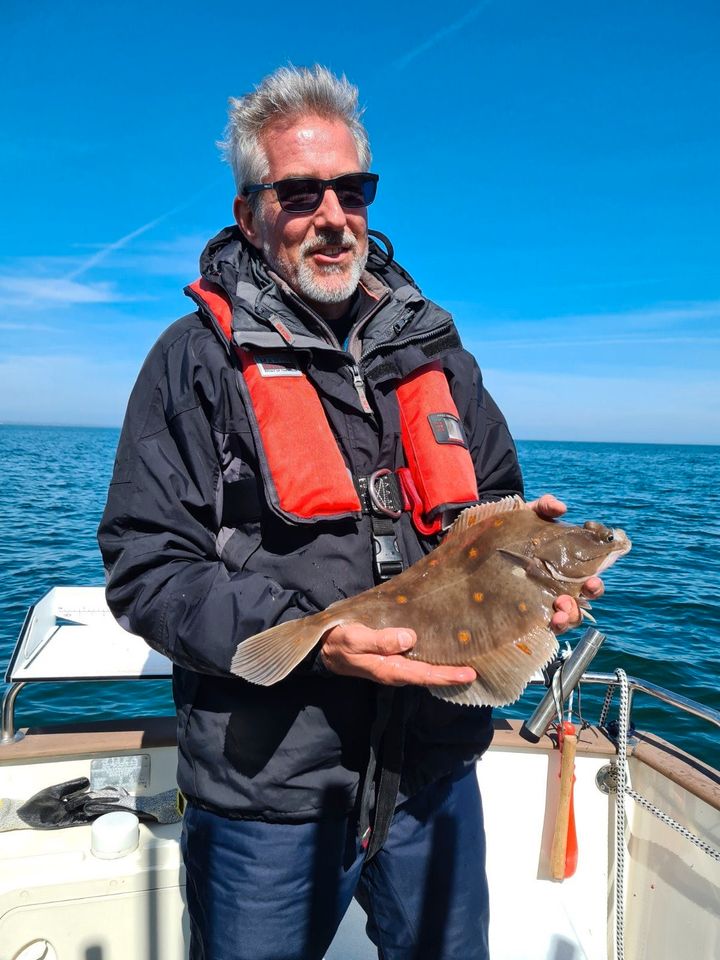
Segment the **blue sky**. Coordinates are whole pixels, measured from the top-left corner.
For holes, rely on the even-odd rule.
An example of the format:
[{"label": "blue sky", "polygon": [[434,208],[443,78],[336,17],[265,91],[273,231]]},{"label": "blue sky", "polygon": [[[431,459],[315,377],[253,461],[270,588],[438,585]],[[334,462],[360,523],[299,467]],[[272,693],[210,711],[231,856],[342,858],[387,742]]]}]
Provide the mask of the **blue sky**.
[{"label": "blue sky", "polygon": [[450,309],[517,438],[720,443],[720,70],[720,7],[715,0],[574,2],[526,0],[327,6],[287,4],[46,2],[5,1],[0,17],[5,43],[0,69],[2,128],[0,147],[0,421],[118,425],[138,367],[162,329],[188,309],[181,287],[197,276],[197,258],[206,240],[231,220],[232,180],[214,145],[225,125],[227,97],[244,93],[279,64],[322,62],[359,85],[380,183],[370,225],[390,235],[398,257],[426,293]]}]

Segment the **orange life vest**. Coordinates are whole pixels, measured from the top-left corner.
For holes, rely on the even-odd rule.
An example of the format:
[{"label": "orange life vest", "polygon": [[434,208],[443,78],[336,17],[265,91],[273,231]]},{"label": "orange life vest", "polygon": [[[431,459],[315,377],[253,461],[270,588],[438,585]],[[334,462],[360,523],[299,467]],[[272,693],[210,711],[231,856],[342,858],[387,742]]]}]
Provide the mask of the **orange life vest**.
[{"label": "orange life vest", "polygon": [[[261,444],[264,463],[263,477],[270,499],[286,518],[300,523],[362,514],[362,506],[354,481],[337,444],[316,390],[291,351],[236,347],[255,435]],[[395,391],[400,413],[401,438],[407,466],[398,470],[404,508],[411,511],[416,528],[425,535],[440,532],[443,512],[478,502],[477,479],[447,379],[439,363],[430,362],[399,381]],[[188,289],[211,313],[227,338],[232,344],[232,311],[223,289],[201,278]]]}]

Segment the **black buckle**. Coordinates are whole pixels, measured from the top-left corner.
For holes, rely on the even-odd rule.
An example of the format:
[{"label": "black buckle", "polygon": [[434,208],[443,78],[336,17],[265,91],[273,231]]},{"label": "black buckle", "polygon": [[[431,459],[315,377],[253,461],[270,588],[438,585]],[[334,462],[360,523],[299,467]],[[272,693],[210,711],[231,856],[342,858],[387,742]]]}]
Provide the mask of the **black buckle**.
[{"label": "black buckle", "polygon": [[385,580],[402,572],[403,564],[396,537],[394,533],[385,534],[373,532],[372,538],[375,552],[374,563],[380,579]]}]

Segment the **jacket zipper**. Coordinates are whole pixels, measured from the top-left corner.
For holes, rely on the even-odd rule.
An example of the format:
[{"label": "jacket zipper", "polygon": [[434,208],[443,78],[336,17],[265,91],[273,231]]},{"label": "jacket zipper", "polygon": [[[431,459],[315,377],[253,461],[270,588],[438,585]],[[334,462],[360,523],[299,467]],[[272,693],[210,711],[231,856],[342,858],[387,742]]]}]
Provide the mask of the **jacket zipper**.
[{"label": "jacket zipper", "polygon": [[362,408],[365,413],[374,416],[372,408],[368,400],[364,382],[361,373],[359,366],[355,363],[350,365],[354,387],[356,391]]}]

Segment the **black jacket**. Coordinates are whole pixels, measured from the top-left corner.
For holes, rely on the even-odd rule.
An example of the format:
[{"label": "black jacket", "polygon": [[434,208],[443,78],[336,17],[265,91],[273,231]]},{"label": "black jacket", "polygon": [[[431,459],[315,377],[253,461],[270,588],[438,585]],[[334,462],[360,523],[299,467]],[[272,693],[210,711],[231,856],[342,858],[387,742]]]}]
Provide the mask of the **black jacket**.
[{"label": "black jacket", "polygon": [[[107,600],[118,621],[174,661],[174,694],[178,712],[179,786],[187,796],[226,815],[283,822],[309,820],[351,809],[366,761],[378,687],[370,681],[327,675],[307,662],[274,687],[258,687],[229,675],[230,660],[239,641],[278,623],[316,611],[374,585],[373,552],[368,518],[290,524],[270,508],[265,494],[255,440],[239,386],[240,374],[233,349],[203,308],[170,326],[150,352],[130,398],[99,538],[108,576]],[[224,289],[232,304],[235,342],[286,348],[277,331],[278,319],[291,331],[345,460],[354,477],[403,465],[394,383],[418,367],[438,358],[446,371],[476,468],[482,500],[523,491],[514,445],[502,416],[484,389],[475,360],[462,348],[450,315],[424,297],[404,272],[372,243],[366,280],[381,296],[362,335],[348,344],[355,357],[341,349],[329,329],[290,291],[274,281],[234,227],[212,240],[201,258],[202,275]],[[491,737],[490,710],[455,706],[433,697],[424,689],[405,687],[401,692],[408,721],[401,791],[406,795],[483,752]],[[411,564],[436,544],[416,533],[406,513],[395,525],[404,561]],[[364,413],[352,374],[358,365],[374,412]]]}]

